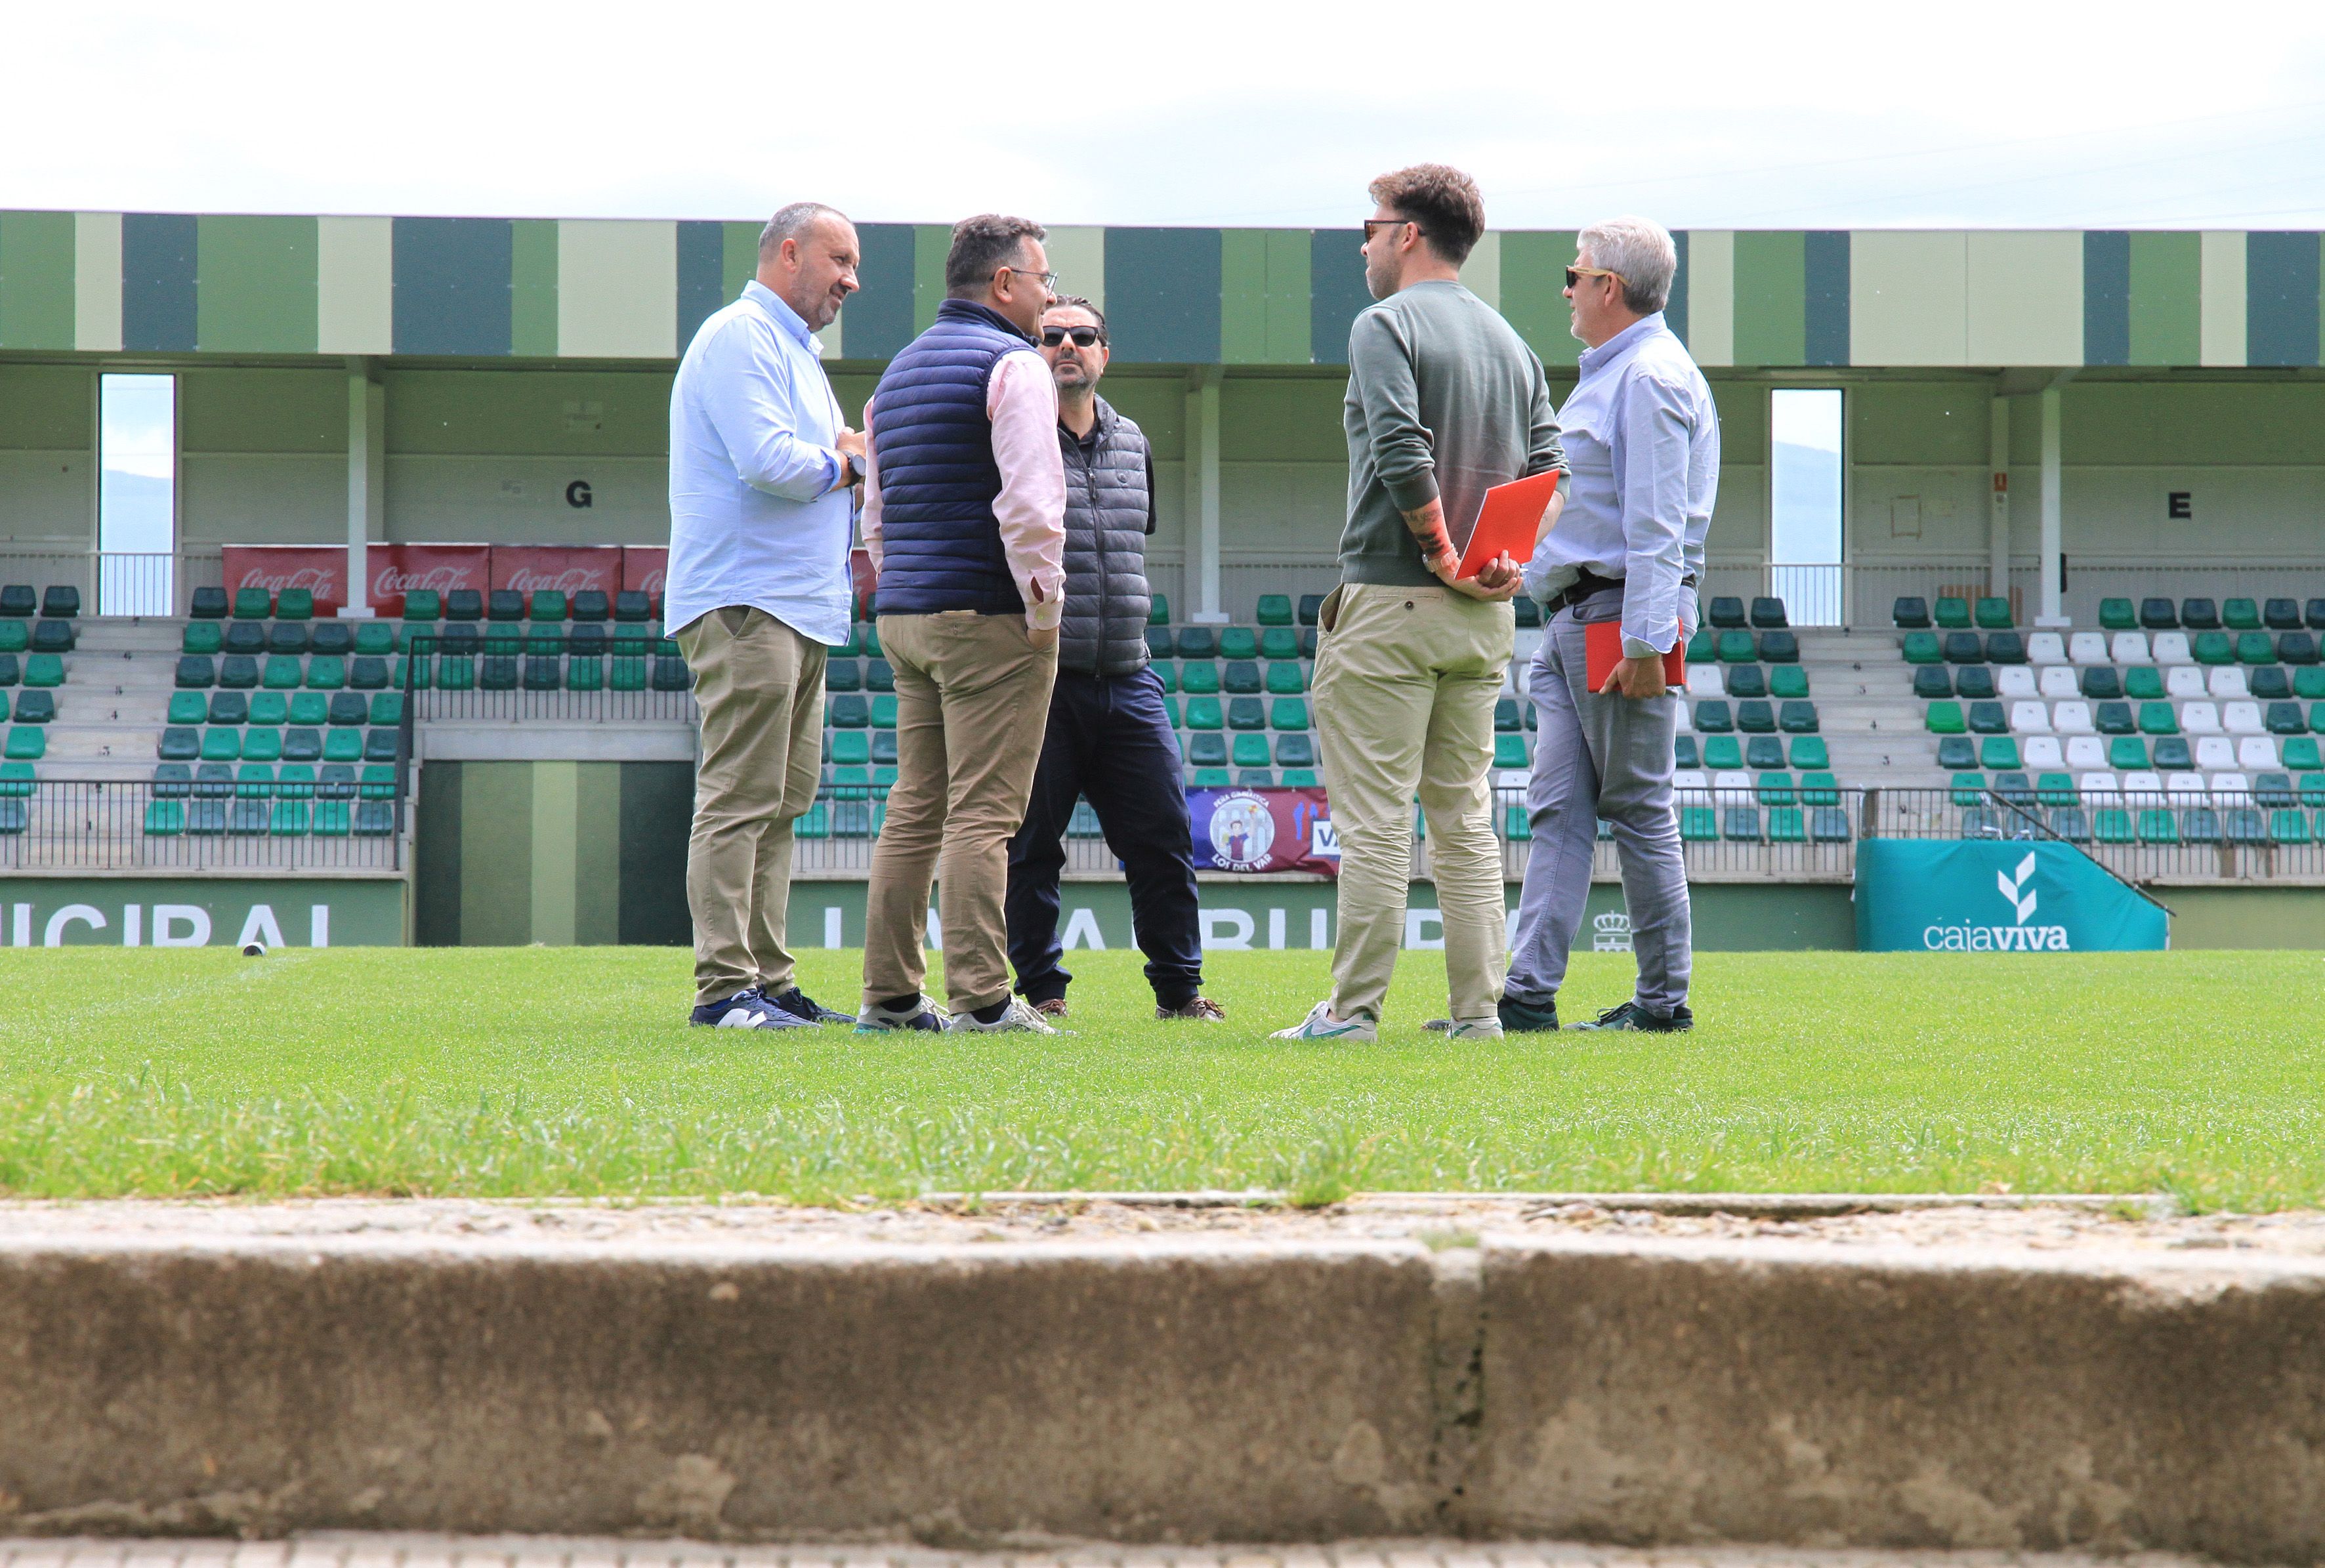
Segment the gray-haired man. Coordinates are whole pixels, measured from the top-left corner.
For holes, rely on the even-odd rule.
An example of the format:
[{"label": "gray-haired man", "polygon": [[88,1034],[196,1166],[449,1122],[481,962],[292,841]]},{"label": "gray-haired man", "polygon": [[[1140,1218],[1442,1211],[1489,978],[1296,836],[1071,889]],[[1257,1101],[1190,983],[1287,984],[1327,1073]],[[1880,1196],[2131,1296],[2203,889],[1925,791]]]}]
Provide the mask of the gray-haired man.
[{"label": "gray-haired man", "polygon": [[[1693,632],[1707,529],[1717,490],[1719,452],[1718,413],[1707,383],[1662,315],[1677,266],[1673,241],[1658,224],[1630,217],[1591,226],[1578,235],[1578,259],[1566,273],[1574,336],[1586,344],[1579,383],[1559,413],[1571,479],[1564,514],[1538,547],[1527,568],[1525,588],[1544,603],[1548,628],[1530,669],[1529,694],[1539,708],[1539,733],[1529,801],[1533,836],[1514,956],[1498,1014],[1506,1031],[1558,1028],[1555,1002],[1589,893],[1598,819],[1614,828],[1639,973],[1635,996],[1579,1028],[1658,1031],[1690,1028],[1690,910],[1672,792],[1679,696],[1666,688],[1663,659]],[[1598,690],[1587,679],[1586,626],[1619,620],[1622,655]]]}]

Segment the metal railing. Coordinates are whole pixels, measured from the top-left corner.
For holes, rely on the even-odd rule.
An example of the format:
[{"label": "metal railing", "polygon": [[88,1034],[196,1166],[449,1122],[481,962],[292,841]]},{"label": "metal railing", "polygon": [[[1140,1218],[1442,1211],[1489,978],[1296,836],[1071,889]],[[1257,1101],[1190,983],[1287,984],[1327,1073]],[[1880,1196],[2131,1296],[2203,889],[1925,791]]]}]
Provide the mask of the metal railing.
[{"label": "metal railing", "polygon": [[409,826],[403,798],[387,798],[384,785],[207,781],[103,780],[45,778],[0,784],[0,872],[141,873],[358,871],[397,872],[404,866]]},{"label": "metal railing", "polygon": [[168,616],[187,614],[195,587],[224,586],[223,551],[218,546],[187,545],[173,552],[113,552],[48,545],[0,542],[0,583],[23,583],[36,587],[72,586],[81,594],[83,614]]},{"label": "metal railing", "polygon": [[1897,838],[2054,840],[2072,844],[2112,874],[2135,886],[2265,881],[2293,885],[2325,881],[2325,797],[2307,800],[2293,789],[2218,795],[2146,793],[2085,795],[2072,789],[1989,788],[1866,790],[1864,836]]},{"label": "metal railing", "polygon": [[[418,722],[581,724],[601,723],[695,724],[697,712],[690,687],[656,687],[657,666],[664,656],[600,653],[574,654],[485,653],[481,639],[473,648],[463,642],[448,650],[442,638],[425,632],[412,634],[403,667],[403,713],[402,746],[405,757],[413,756],[413,725]],[[586,690],[570,688],[570,658],[595,659],[596,686]],[[523,623],[505,623],[491,627],[496,643],[522,648],[525,640]],[[462,659],[463,684],[449,690],[441,685],[448,659]]]}]

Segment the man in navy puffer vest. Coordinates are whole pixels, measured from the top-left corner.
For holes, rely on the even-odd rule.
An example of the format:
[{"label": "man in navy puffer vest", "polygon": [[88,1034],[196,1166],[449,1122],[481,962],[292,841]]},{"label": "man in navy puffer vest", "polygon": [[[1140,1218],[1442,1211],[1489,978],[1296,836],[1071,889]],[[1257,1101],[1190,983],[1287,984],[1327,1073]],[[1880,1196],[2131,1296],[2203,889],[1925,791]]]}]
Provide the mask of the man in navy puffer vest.
[{"label": "man in navy puffer vest", "polygon": [[[1035,347],[1042,310],[1052,299],[1041,226],[1025,219],[983,214],[955,226],[946,268],[947,295],[933,324],[893,359],[866,410],[870,448],[862,532],[877,577],[878,638],[894,671],[898,709],[898,772],[872,862],[867,899],[864,1001],[857,1028],[1055,1032],[1026,1001],[1011,994],[1003,911],[1009,844],[1024,816],[1048,715],[1063,604],[1064,484],[1052,374]],[[949,1020],[922,993],[931,879],[938,881]]]}]

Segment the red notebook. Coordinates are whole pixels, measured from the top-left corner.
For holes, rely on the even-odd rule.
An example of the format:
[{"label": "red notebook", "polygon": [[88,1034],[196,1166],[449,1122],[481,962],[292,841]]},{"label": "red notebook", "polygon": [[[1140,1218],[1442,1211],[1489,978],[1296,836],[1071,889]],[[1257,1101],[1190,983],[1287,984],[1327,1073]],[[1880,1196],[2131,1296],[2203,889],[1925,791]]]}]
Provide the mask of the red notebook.
[{"label": "red notebook", "polygon": [[[1624,656],[1620,620],[1610,620],[1586,624],[1586,679],[1590,692],[1600,693],[1614,672],[1615,666]],[[1663,658],[1666,687],[1676,690],[1685,684],[1685,649],[1683,641],[1677,641]]]},{"label": "red notebook", "polygon": [[1534,549],[1541,521],[1555,491],[1559,475],[1555,470],[1487,489],[1456,576],[1457,579],[1473,578],[1492,559],[1506,551],[1521,567],[1529,561]]}]

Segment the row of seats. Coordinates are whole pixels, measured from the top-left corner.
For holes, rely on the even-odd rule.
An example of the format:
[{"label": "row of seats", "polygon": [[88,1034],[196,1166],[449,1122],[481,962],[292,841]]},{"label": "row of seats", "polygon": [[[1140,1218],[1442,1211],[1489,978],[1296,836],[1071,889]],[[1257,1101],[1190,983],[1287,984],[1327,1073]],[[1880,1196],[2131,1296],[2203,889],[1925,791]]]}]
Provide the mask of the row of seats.
[{"label": "row of seats", "polygon": [[1757,803],[1763,805],[1838,805],[1840,798],[1837,780],[1830,772],[1810,772],[1801,775],[1797,786],[1791,771],[1776,770],[1755,773],[1739,770],[1723,770],[1713,774],[1699,770],[1678,770],[1673,774],[1674,798],[1681,802],[1699,801],[1707,794],[1715,798],[1716,804]]},{"label": "row of seats", "polygon": [[165,762],[392,762],[396,759],[398,731],[393,728],[357,729],[224,725],[204,728],[172,726],[163,729],[157,748],[159,760]]},{"label": "row of seats", "polygon": [[77,587],[52,585],[38,594],[31,585],[0,585],[0,619],[21,621],[38,617],[67,621],[78,619],[81,613],[80,595]]},{"label": "row of seats", "polygon": [[1731,733],[1811,734],[1820,729],[1817,706],[1808,700],[1785,700],[1778,704],[1758,699],[1741,700],[1731,706],[1727,700],[1707,699],[1695,703],[1690,716],[1691,727],[1699,733],[1709,734]]},{"label": "row of seats", "polygon": [[1706,614],[1707,623],[1715,629],[1786,629],[1789,625],[1785,606],[1780,598],[1765,596],[1753,598],[1747,613],[1743,599],[1733,596],[1716,596],[1709,601]]},{"label": "row of seats", "polygon": [[14,654],[0,654],[0,687],[14,687],[20,683],[30,687],[52,688],[63,685],[67,674],[60,655],[44,653],[31,655],[21,659]]},{"label": "row of seats", "polygon": [[[2168,597],[2143,598],[2135,611],[2130,598],[2102,599],[2098,620],[2102,630],[2325,630],[2325,598],[2311,598],[2304,606],[2291,597],[2272,597],[2262,603],[2251,598],[2229,598],[2217,604],[2209,597],[2189,597],[2176,604]],[[1974,607],[1959,596],[1939,596],[1933,607],[1919,596],[1900,596],[1893,605],[1893,621],[1901,629],[2008,629],[2015,624],[2008,599],[1998,596],[1980,597]]]},{"label": "row of seats", "polygon": [[[641,622],[654,614],[655,602],[644,592],[626,590],[609,595],[601,590],[584,590],[569,596],[561,590],[538,590],[529,595],[514,590],[452,590],[445,594],[415,588],[404,595],[403,620],[418,622],[491,620],[496,622]],[[276,595],[263,587],[243,587],[229,595],[222,586],[194,589],[189,605],[191,617],[199,621],[310,621],[316,617],[311,590],[288,587]]]},{"label": "row of seats", "polygon": [[1725,842],[1759,844],[1847,844],[1854,835],[1846,812],[1837,807],[1812,808],[1776,807],[1766,810],[1749,806],[1733,807],[1717,812],[1713,807],[1684,806],[1679,808],[1680,835],[1683,842]]},{"label": "row of seats", "polygon": [[2300,703],[2191,700],[2176,706],[2167,701],[2145,701],[2135,706],[2126,701],[2061,701],[2052,705],[2031,699],[2011,702],[2006,713],[2001,701],[1932,701],[1926,709],[1926,726],[1932,733],[2059,733],[2062,734],[2237,735],[2325,733],[2325,703],[2314,705],[2305,714]]},{"label": "row of seats", "polygon": [[2118,672],[2113,666],[2051,666],[2037,670],[2025,666],[1923,665],[1913,668],[1913,695],[1926,700],[1957,696],[1968,699],[2026,697],[2154,700],[2193,698],[2279,700],[2296,696],[2305,699],[2325,698],[2325,666],[2303,666],[2288,670],[2280,666],[2213,668],[2135,666]]},{"label": "row of seats", "polygon": [[1804,735],[1791,738],[1765,734],[1744,737],[1724,734],[1701,738],[1683,733],[1675,740],[1675,759],[1678,768],[1732,770],[1748,767],[1757,771],[1790,768],[1805,770],[1823,770],[1830,768],[1829,747],[1820,736]]},{"label": "row of seats", "polygon": [[492,623],[448,622],[440,624],[405,622],[394,640],[397,650],[471,656],[527,654],[549,656],[569,653],[585,656],[640,656],[651,653],[675,656],[681,651],[675,640],[664,635],[658,623],[617,623],[611,628],[597,623],[578,623],[568,629],[528,623],[513,625]]},{"label": "row of seats", "polygon": [[174,685],[181,690],[201,690],[218,687],[238,690],[263,688],[273,691],[384,690],[402,685],[402,662],[380,656],[357,656],[351,659],[334,655],[317,655],[304,659],[291,654],[270,654],[262,661],[249,655],[227,655],[221,659],[207,655],[181,654],[175,667]]},{"label": "row of seats", "polygon": [[1748,698],[1806,698],[1810,694],[1810,681],[1807,669],[1796,665],[1773,665],[1765,671],[1756,664],[1723,665],[1706,663],[1689,666],[1685,687],[1690,696]]},{"label": "row of seats", "polygon": [[1252,695],[1298,695],[1308,690],[1308,667],[1301,660],[1270,661],[1264,667],[1253,660],[1231,660],[1223,666],[1208,661],[1161,662],[1152,665],[1165,693]]},{"label": "row of seats", "polygon": [[1690,664],[1797,664],[1801,659],[1796,633],[1780,629],[1755,634],[1739,630],[1718,631],[1706,627],[1699,629],[1687,645],[1685,658]]},{"label": "row of seats", "polygon": [[401,723],[404,699],[401,691],[381,690],[368,696],[357,691],[260,691],[248,694],[236,690],[216,690],[206,695],[199,690],[172,693],[164,722],[171,726],[227,725],[392,726]]},{"label": "row of seats", "polygon": [[72,622],[59,619],[43,619],[32,622],[29,627],[22,619],[0,619],[0,653],[53,656],[71,651],[77,647],[77,632]]},{"label": "row of seats", "polygon": [[[413,689],[462,690],[683,691],[691,688],[691,675],[682,659],[673,655],[601,657],[579,655],[567,659],[543,655],[477,657],[446,654],[440,657],[414,656],[409,662],[409,681]],[[186,655],[178,661],[175,684],[182,689],[273,690],[395,690],[405,685],[407,660],[360,656],[348,661],[320,655],[302,662],[294,656],[271,655],[262,663],[250,656],[228,655],[215,661],[208,656]]]},{"label": "row of seats", "polygon": [[2285,772],[2214,774],[2209,779],[2198,774],[2100,770],[2076,775],[2061,771],[2039,771],[2030,782],[2028,771],[1996,773],[1990,786],[1981,772],[1957,774],[1950,790],[1955,804],[1976,804],[1988,794],[2016,804],[2075,805],[2122,798],[2135,804],[2249,803],[2263,806],[2325,806],[2325,773],[2303,773],[2299,785]]},{"label": "row of seats", "polygon": [[[2216,736],[2196,738],[2162,737],[2154,740],[2134,735],[2028,736],[2021,738],[1988,734],[1984,743],[1999,742],[2024,759],[2023,763],[1988,765],[2085,770],[2099,768],[2141,769],[2152,766],[2163,770],[2215,772],[2225,770],[2300,769],[2319,765],[2320,742],[2315,737]],[[1941,737],[1940,758],[1968,755],[1960,749],[1973,744],[1970,735]],[[1977,766],[1965,761],[1947,767]]]},{"label": "row of seats", "polygon": [[[2224,844],[2249,847],[2306,845],[2314,840],[2306,814],[2297,808],[2265,812],[2250,807],[2218,809],[2208,806],[2174,809],[2164,807],[2098,807],[2086,813],[2080,807],[2055,807],[2045,813],[2047,825],[2055,835],[2070,843],[2167,847],[2181,845],[2209,847]],[[1978,808],[1964,812],[1959,834],[1965,838],[2034,836],[2014,813],[2006,816]]]},{"label": "row of seats", "polygon": [[395,831],[393,802],[366,800],[351,802],[320,799],[247,799],[149,801],[144,817],[144,832],[150,837],[206,836],[299,837],[390,836]]},{"label": "row of seats", "polygon": [[55,696],[51,690],[29,689],[18,693],[12,705],[7,693],[0,690],[0,722],[5,722],[13,716],[15,723],[25,724],[44,724],[53,721],[56,715]]},{"label": "row of seats", "polygon": [[357,768],[347,762],[330,762],[318,768],[294,762],[277,768],[267,762],[245,762],[238,767],[226,762],[164,762],[153,770],[153,793],[155,798],[337,798],[393,799],[396,794],[395,770],[391,764],[373,763]]},{"label": "row of seats", "polygon": [[1176,629],[1150,625],[1144,634],[1152,659],[1288,659],[1314,657],[1317,644],[1317,628],[1270,627],[1257,630],[1243,627],[1187,627]]},{"label": "row of seats", "polygon": [[2311,632],[2201,632],[2191,638],[2182,632],[2117,632],[2110,642],[2097,632],[2074,634],[2078,648],[2063,644],[2056,632],[2037,633],[2030,640],[2015,632],[1908,632],[1900,647],[1908,664],[2097,665],[2316,665],[2321,660],[2317,638]]}]

